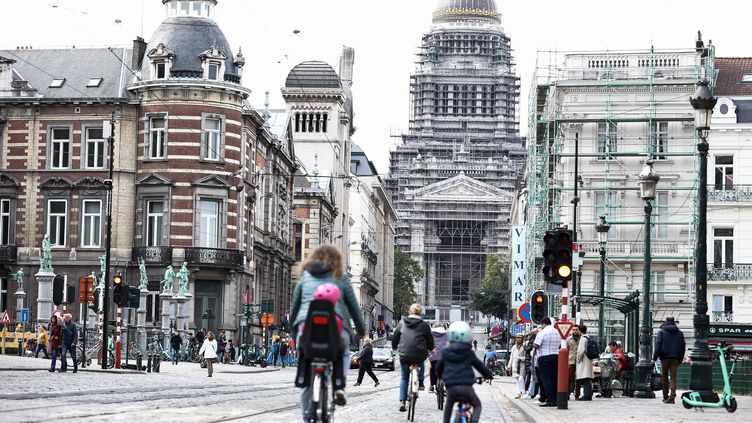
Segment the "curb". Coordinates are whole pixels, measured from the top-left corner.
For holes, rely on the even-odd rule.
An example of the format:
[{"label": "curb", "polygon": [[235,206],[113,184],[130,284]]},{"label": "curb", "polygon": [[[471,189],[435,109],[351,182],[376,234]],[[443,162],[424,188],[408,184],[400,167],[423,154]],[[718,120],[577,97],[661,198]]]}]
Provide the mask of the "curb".
[{"label": "curb", "polygon": [[[98,373],[121,374],[158,374],[155,372],[151,372],[123,369],[97,369],[79,368],[77,372]],[[215,371],[215,373],[230,374],[250,374],[276,372],[282,370],[279,368],[273,368],[271,369],[267,369],[252,371]],[[44,368],[0,368],[0,372],[38,372],[36,371],[48,372],[48,369]],[[54,373],[60,373],[57,369]],[[172,375],[173,373],[167,373]]]},{"label": "curb", "polygon": [[536,423],[566,422],[564,420],[548,415],[544,414],[537,410],[531,405],[519,399],[516,399],[511,395],[502,387],[500,390],[501,394],[520,412],[526,416],[531,422]]}]

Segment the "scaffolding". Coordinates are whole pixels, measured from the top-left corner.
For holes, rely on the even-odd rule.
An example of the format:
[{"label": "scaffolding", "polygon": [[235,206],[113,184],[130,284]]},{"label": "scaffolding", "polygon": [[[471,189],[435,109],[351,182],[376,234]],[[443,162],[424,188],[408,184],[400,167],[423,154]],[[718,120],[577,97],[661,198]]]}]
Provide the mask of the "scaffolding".
[{"label": "scaffolding", "polygon": [[[644,203],[640,198],[636,177],[646,160],[651,159],[660,176],[651,234],[652,239],[654,319],[688,310],[693,293],[696,229],[697,156],[693,112],[688,100],[700,79],[707,78],[714,87],[714,46],[705,47],[700,40],[696,49],[571,52],[546,51],[539,53],[529,101],[528,159],[526,164],[527,198],[527,273],[528,292],[544,288],[540,262],[543,235],[547,229],[573,224],[574,185],[578,183],[577,235],[581,251],[587,253],[580,281],[582,294],[597,294],[599,246],[594,225],[598,216],[604,215],[612,226],[607,245],[608,268],[606,295],[619,296],[642,286]],[[592,309],[583,307],[583,320],[597,320]],[[612,337],[623,335],[623,329],[612,325],[606,331]],[[579,173],[574,175],[575,154],[579,157]],[[579,151],[575,152],[575,137],[579,138]]]}]

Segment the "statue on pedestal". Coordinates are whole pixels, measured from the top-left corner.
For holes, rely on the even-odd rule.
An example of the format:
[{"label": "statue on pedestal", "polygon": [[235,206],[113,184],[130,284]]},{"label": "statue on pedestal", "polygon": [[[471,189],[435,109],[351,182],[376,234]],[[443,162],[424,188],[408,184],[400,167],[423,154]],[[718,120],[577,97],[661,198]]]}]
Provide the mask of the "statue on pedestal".
[{"label": "statue on pedestal", "polygon": [[139,259],[140,285],[139,286],[140,291],[141,290],[146,290],[147,288],[148,282],[148,278],[145,265],[145,262],[142,256]]},{"label": "statue on pedestal", "polygon": [[21,268],[19,268],[15,274],[14,279],[16,280],[18,287],[18,291],[23,291],[24,279],[24,274]]},{"label": "statue on pedestal", "polygon": [[188,292],[189,276],[189,271],[187,266],[187,262],[184,262],[179,272],[179,288],[178,295],[184,295]]},{"label": "statue on pedestal", "polygon": [[175,273],[172,266],[168,265],[164,275],[164,279],[162,281],[163,286],[164,284],[163,294],[173,294],[173,286],[175,277]]},{"label": "statue on pedestal", "polygon": [[51,248],[52,247],[49,238],[49,233],[46,233],[43,238],[40,259],[40,271],[45,272],[53,273],[52,263]]}]

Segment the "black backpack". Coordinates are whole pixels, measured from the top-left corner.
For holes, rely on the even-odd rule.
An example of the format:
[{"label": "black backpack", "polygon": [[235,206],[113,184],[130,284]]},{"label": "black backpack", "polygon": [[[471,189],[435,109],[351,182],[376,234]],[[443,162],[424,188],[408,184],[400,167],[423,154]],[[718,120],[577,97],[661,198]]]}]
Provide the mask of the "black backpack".
[{"label": "black backpack", "polygon": [[592,338],[588,337],[586,338],[587,342],[585,354],[588,359],[593,360],[598,359],[600,355],[598,347],[596,343]]}]

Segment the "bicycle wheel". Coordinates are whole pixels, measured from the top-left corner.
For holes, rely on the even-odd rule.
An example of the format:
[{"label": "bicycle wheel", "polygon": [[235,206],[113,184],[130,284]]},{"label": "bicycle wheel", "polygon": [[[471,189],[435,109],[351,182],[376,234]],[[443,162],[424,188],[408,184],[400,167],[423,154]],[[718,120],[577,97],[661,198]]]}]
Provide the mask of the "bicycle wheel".
[{"label": "bicycle wheel", "polygon": [[409,399],[410,403],[409,402],[408,415],[410,422],[414,421],[415,413],[415,408],[416,404],[417,396],[414,392]]}]

